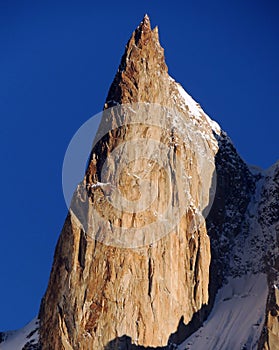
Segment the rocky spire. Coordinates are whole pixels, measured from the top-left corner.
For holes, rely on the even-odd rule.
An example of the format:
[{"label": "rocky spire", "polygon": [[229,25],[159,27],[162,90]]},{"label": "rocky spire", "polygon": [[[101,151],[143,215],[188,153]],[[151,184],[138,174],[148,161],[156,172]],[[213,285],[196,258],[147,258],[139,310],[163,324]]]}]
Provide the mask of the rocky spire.
[{"label": "rocky spire", "polygon": [[145,15],[142,21],[138,27],[137,26],[136,32],[138,32],[138,31],[143,33],[143,32],[147,33],[145,32],[151,32],[151,26],[150,19],[148,15],[149,14],[145,14]]},{"label": "rocky spire", "polygon": [[152,102],[161,103],[166,100],[166,96],[161,96],[164,90],[168,91],[168,81],[167,66],[165,62],[164,51],[159,42],[158,28],[156,26],[152,31],[149,16],[145,15],[142,21],[133,33],[131,38],[128,42],[116,75],[109,91],[106,101],[106,107],[110,107],[118,103]]},{"label": "rocky spire", "polygon": [[[210,147],[200,136],[187,137],[188,128],[185,135],[175,135],[180,123],[172,125],[174,119],[178,120],[176,115],[168,119],[170,124],[162,130],[161,123],[161,114],[156,111],[149,125],[122,128],[119,133],[109,132],[93,150],[84,182],[89,190],[90,201],[99,208],[107,218],[96,230],[98,237],[109,236],[115,239],[116,231],[114,224],[126,228],[158,222],[159,212],[169,205],[172,214],[172,204],[177,202],[177,207],[183,209],[181,222],[171,228],[171,232],[160,240],[153,241],[138,248],[125,249],[121,247],[105,245],[92,239],[80,228],[80,224],[72,211],[68,215],[56,249],[50,281],[41,308],[41,327],[40,332],[43,349],[117,349],[122,341],[124,350],[130,348],[131,343],[146,347],[166,346],[171,335],[177,331],[177,327],[188,323],[192,317],[203,305],[208,303],[208,291],[210,254],[209,239],[204,225],[193,232],[193,222],[198,222],[198,214],[193,207],[187,209],[180,201],[185,192],[179,188],[179,183],[187,178],[183,175],[188,172],[193,179],[189,193],[193,193],[193,206],[197,201],[203,185],[210,187],[216,149],[216,142],[205,118],[202,127],[212,143]],[[105,109],[113,105],[141,102],[146,104],[178,109],[195,130],[199,125],[191,122],[192,117],[177,84],[169,77],[163,50],[159,42],[158,29],[151,29],[150,20],[146,14],[128,42],[118,70],[108,94]],[[115,212],[107,200],[100,176],[103,164],[120,144],[124,144],[125,155],[121,153],[108,169],[107,175],[111,177],[118,172],[122,178],[118,181],[122,195],[129,200],[137,197],[141,179],[151,178],[156,190],[141,192],[144,201],[152,206],[137,214],[121,209]],[[119,164],[142,151],[145,146],[144,155],[130,162],[119,171]],[[205,164],[209,158],[206,180],[201,179],[201,170],[197,164]],[[198,144],[206,148],[207,159],[198,160]],[[100,125],[116,125],[113,113],[110,120],[103,118]],[[184,170],[179,179],[180,169],[176,172],[176,164],[180,164],[182,160]],[[151,237],[160,235],[162,231],[158,228],[150,231]],[[180,194],[168,189],[171,182],[175,184]],[[146,135],[152,135],[153,142],[148,148]],[[138,137],[140,144],[126,144]],[[78,188],[76,197],[78,202],[83,195]],[[84,216],[89,218],[90,206]],[[147,162],[148,154],[152,157],[151,162]]]},{"label": "rocky spire", "polygon": [[[92,207],[97,208],[101,223],[94,226],[95,216],[88,226],[93,227],[96,240],[89,236],[72,209],[68,214],[57,245],[49,284],[41,306],[40,317],[41,321],[40,336],[43,350],[132,349],[166,347],[169,341],[179,343],[202,322],[209,299],[209,270],[211,262],[210,241],[205,223],[201,221],[202,213],[201,202],[209,203],[218,145],[212,130],[221,133],[191,97],[169,76],[164,56],[164,51],[159,42],[158,29],[152,29],[147,14],[133,33],[127,45],[119,67],[108,94],[101,126],[112,126],[92,151],[86,175],[74,198],[83,209],[83,218],[92,218]],[[121,230],[141,227],[150,222],[151,236],[161,237],[146,244],[145,235],[141,246],[106,245],[98,238],[108,236],[113,240],[123,238]],[[118,129],[117,118],[121,119],[123,104],[134,104],[141,101],[144,110],[155,104],[161,108],[150,115],[155,118],[149,123],[128,124]],[[165,212],[173,213],[175,204],[182,214],[164,237],[160,236]],[[124,203],[138,200],[139,193],[149,206],[136,213],[132,210],[126,210]],[[115,211],[108,198],[114,186],[126,200]],[[121,104],[121,111],[106,118],[107,108]],[[106,181],[102,181],[101,170],[106,161],[107,166]],[[110,180],[119,173],[119,180],[114,183]],[[225,203],[220,193],[217,205]],[[169,123],[161,125],[163,115]],[[142,182],[146,190],[138,192]],[[226,164],[230,162],[230,156],[224,157]],[[155,184],[154,191],[147,183]],[[229,181],[232,191],[236,192]]]}]

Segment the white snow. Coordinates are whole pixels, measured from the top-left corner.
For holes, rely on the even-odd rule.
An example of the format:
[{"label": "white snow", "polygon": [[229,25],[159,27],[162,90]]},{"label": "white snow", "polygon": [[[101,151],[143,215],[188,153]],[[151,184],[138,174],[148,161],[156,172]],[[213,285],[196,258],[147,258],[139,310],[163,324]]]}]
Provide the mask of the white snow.
[{"label": "white snow", "polygon": [[188,106],[190,113],[194,115],[194,116],[201,117],[201,113],[199,108],[197,104],[191,96],[184,90],[182,86],[179,83],[177,84],[178,90],[181,96],[184,100],[186,105]]},{"label": "white snow", "polygon": [[[181,96],[189,110],[189,113],[193,116],[198,120],[203,120],[205,119],[208,124],[209,124],[211,128],[215,133],[219,134],[221,133],[221,129],[218,123],[214,121],[204,112],[200,106],[184,89],[179,83],[176,83],[180,96]],[[174,81],[172,78],[170,80]]]},{"label": "white snow", "polygon": [[92,183],[91,188],[100,188],[104,190],[110,190],[114,187],[110,182],[106,183],[98,182],[93,184]]},{"label": "white snow", "polygon": [[215,131],[219,136],[221,132],[221,128],[219,124],[215,121],[211,119],[208,115],[204,113],[204,115],[206,118],[213,131]]},{"label": "white snow", "polygon": [[254,275],[252,274],[243,276],[239,278],[230,278],[227,284],[222,287],[218,292],[214,306],[210,314],[208,319],[200,329],[193,334],[181,344],[178,347],[179,350],[202,350],[247,349],[252,350],[257,349],[257,342],[262,330],[265,315],[265,311],[268,289],[267,282],[265,274],[260,274]]},{"label": "white snow", "polygon": [[23,328],[15,331],[10,331],[5,333],[5,337],[4,342],[0,343],[0,350],[20,350],[23,348],[25,344],[29,342],[33,344],[35,344],[38,342],[39,338],[38,332],[39,322],[37,318],[35,318]]}]

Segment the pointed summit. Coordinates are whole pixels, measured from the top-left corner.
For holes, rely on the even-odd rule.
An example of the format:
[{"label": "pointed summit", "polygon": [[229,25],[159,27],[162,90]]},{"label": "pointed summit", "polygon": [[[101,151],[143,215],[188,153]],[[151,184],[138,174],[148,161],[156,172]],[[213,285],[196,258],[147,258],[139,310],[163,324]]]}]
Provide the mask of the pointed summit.
[{"label": "pointed summit", "polygon": [[151,25],[149,16],[146,13],[142,21],[138,27],[137,29],[141,30],[142,31],[147,31],[145,32],[149,31],[150,33],[151,29]]},{"label": "pointed summit", "polygon": [[166,84],[168,68],[165,62],[164,51],[159,42],[158,28],[156,27],[152,30],[149,16],[146,14],[140,24],[133,33],[127,45],[116,75],[109,91],[106,101],[105,108],[110,107],[116,103],[154,102],[157,103],[162,103],[162,91],[166,90]]},{"label": "pointed summit", "polygon": [[150,21],[150,19],[148,15],[149,14],[145,14],[143,20],[146,20]]}]

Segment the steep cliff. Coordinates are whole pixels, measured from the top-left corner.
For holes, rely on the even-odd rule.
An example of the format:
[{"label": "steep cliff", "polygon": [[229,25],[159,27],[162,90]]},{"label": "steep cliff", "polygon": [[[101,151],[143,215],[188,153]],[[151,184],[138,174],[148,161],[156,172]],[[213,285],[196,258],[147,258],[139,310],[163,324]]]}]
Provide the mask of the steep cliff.
[{"label": "steep cliff", "polygon": [[[91,349],[118,348],[118,342],[125,349],[130,343],[147,347],[166,346],[171,334],[176,332],[180,322],[189,323],[195,313],[209,302],[210,243],[205,222],[201,220],[203,211],[210,202],[210,190],[215,169],[214,161],[218,148],[209,120],[200,108],[168,74],[163,51],[159,43],[157,27],[152,31],[147,15],[128,43],[118,71],[109,92],[103,117],[91,155],[86,175],[76,192],[56,249],[49,285],[43,301],[40,313],[41,325],[40,334],[43,349]],[[121,192],[122,200],[119,208],[110,189]],[[135,209],[131,203],[139,197],[146,207]],[[129,201],[129,210],[125,209],[124,200]],[[220,127],[213,125],[218,133]]]}]

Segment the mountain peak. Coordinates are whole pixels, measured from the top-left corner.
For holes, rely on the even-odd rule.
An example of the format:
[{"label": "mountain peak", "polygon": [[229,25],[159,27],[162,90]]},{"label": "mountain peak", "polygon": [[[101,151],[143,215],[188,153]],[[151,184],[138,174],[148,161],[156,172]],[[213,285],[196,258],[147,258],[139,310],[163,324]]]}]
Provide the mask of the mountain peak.
[{"label": "mountain peak", "polygon": [[143,31],[151,31],[151,25],[149,16],[146,13],[144,17],[143,18],[143,19],[137,29],[139,29]]},{"label": "mountain peak", "polygon": [[140,42],[141,41],[145,42],[152,37],[154,42],[158,44],[160,46],[158,33],[158,29],[157,25],[152,31],[151,22],[149,17],[146,13],[144,17],[143,18],[143,19],[133,34],[135,38],[135,42],[137,46]]},{"label": "mountain peak", "polygon": [[118,69],[117,73],[111,86],[106,101],[105,108],[110,107],[118,103],[150,102],[161,103],[162,101],[154,96],[161,96],[165,88],[168,69],[165,62],[164,51],[159,42],[158,28],[156,27],[152,30],[149,16],[146,14],[138,27],[136,28],[127,44]]}]

